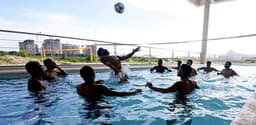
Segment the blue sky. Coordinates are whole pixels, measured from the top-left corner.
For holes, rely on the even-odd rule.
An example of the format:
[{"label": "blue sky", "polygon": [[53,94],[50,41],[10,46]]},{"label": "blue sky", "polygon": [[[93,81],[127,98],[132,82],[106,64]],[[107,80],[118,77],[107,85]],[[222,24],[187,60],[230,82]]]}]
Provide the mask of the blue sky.
[{"label": "blue sky", "polygon": [[[110,0],[27,0],[7,0],[0,3],[0,25],[1,29],[15,30],[33,32],[38,32],[61,35],[66,35],[78,37],[114,41],[114,42],[129,43],[143,44],[155,42],[166,42],[190,40],[196,40],[201,39],[202,33],[203,11],[203,7],[196,7],[185,0]],[[235,0],[235,1],[216,4],[212,4],[210,12],[209,38],[236,35],[256,33],[256,19],[253,15],[256,10],[254,6],[256,4],[255,0]],[[251,46],[256,38],[249,38],[247,39],[234,39],[230,40],[209,42],[208,49],[208,53],[217,54],[223,54],[232,49],[238,52],[252,54],[256,53],[255,49]],[[190,44],[166,45],[156,47],[180,50],[188,50],[196,52],[200,52],[201,43]],[[23,39],[30,38],[35,40],[34,36],[17,35],[4,33],[0,33],[0,38]],[[122,14],[117,14],[114,10],[114,4],[121,1],[125,6],[125,12]],[[0,46],[17,46],[17,42],[10,42],[0,41]],[[61,41],[81,44],[76,41],[67,41]]]}]

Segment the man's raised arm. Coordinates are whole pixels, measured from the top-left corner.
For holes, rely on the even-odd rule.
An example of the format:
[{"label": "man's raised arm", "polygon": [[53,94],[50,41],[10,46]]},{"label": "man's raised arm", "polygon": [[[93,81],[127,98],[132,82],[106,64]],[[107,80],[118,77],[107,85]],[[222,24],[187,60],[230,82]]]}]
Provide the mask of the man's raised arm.
[{"label": "man's raised arm", "polygon": [[121,60],[124,60],[129,58],[133,56],[134,54],[140,50],[140,47],[135,48],[137,49],[132,49],[134,50],[130,53],[124,56],[119,56],[120,61]]}]

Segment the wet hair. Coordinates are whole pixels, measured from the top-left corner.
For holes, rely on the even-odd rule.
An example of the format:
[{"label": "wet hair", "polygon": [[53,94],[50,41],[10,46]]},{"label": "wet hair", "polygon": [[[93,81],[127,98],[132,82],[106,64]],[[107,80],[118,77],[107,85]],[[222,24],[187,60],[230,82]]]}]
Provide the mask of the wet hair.
[{"label": "wet hair", "polygon": [[226,64],[229,64],[231,67],[232,63],[230,61],[226,61]]},{"label": "wet hair", "polygon": [[180,68],[182,71],[183,69],[184,76],[187,77],[189,76],[192,71],[192,70],[191,66],[190,66],[186,64],[182,64]]},{"label": "wet hair", "polygon": [[35,61],[31,61],[27,63],[26,62],[25,68],[28,73],[31,74],[32,77],[42,77],[44,72],[43,73],[43,69],[42,69],[40,64],[38,63],[40,62]]},{"label": "wet hair", "polygon": [[108,56],[109,54],[108,50],[101,47],[100,47],[97,52],[98,56]]},{"label": "wet hair", "polygon": [[49,59],[45,59],[43,62],[46,67],[47,65],[47,67],[52,65],[52,64],[56,65],[56,63],[50,59],[48,58]]},{"label": "wet hair", "polygon": [[193,64],[193,60],[191,59],[189,59],[188,58],[187,63],[190,62],[192,64]]},{"label": "wet hair", "polygon": [[229,68],[231,66],[231,62],[230,61],[226,61],[226,63],[224,65],[225,68]]},{"label": "wet hair", "polygon": [[211,65],[211,61],[207,61],[206,63],[207,67],[210,67]]},{"label": "wet hair", "polygon": [[158,61],[158,64],[162,64],[163,62],[162,58],[161,60],[160,58]]},{"label": "wet hair", "polygon": [[100,47],[97,52],[98,57],[99,56],[103,56],[104,54],[103,55],[104,49],[101,47]]},{"label": "wet hair", "polygon": [[80,76],[83,78],[86,83],[94,83],[95,78],[95,74],[94,69],[89,66],[83,66],[80,71]]},{"label": "wet hair", "polygon": [[180,60],[178,60],[177,63],[180,64],[183,62]]}]

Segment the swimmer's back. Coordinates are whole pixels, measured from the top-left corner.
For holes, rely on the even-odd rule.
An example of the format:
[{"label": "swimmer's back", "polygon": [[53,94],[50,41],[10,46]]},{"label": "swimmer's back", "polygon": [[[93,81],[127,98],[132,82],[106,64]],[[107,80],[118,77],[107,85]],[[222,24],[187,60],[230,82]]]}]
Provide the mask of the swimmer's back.
[{"label": "swimmer's back", "polygon": [[77,91],[79,95],[86,97],[97,97],[103,94],[102,93],[100,90],[100,89],[102,85],[94,85],[96,84],[88,85],[82,84],[77,86]]},{"label": "swimmer's back", "polygon": [[34,92],[38,92],[44,90],[45,90],[45,86],[43,85],[41,80],[37,79],[29,79],[28,82],[28,90]]},{"label": "swimmer's back", "polygon": [[45,72],[46,78],[47,80],[51,80],[56,78],[58,74],[57,72],[53,70],[53,71],[46,70]]},{"label": "swimmer's back", "polygon": [[110,67],[115,73],[116,74],[120,72],[121,72],[122,67],[121,64],[121,63],[118,56],[102,56],[100,59],[102,63]]},{"label": "swimmer's back", "polygon": [[195,88],[199,88],[196,83],[195,81],[188,80],[186,81],[180,81],[174,84],[177,84],[177,92],[181,94],[188,94],[192,92]]}]

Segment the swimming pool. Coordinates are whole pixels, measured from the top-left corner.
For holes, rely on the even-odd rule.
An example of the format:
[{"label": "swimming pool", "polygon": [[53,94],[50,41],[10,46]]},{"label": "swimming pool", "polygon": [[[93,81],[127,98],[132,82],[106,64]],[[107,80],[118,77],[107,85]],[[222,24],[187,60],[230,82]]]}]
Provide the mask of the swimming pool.
[{"label": "swimming pool", "polygon": [[[200,72],[198,76],[194,78],[201,89],[193,92],[193,94],[189,95],[185,105],[180,104],[176,98],[174,93],[161,94],[144,87],[146,81],[151,81],[154,85],[164,87],[169,86],[179,79],[176,75],[176,71],[164,74],[150,73],[148,69],[135,70],[129,72],[130,78],[129,84],[125,84],[119,85],[117,82],[109,81],[109,72],[96,72],[96,78],[106,80],[105,85],[114,89],[122,91],[132,90],[136,88],[141,88],[143,92],[133,96],[121,97],[105,97],[95,105],[90,105],[82,98],[77,95],[75,86],[83,82],[79,74],[75,73],[71,74],[64,78],[59,78],[52,84],[48,86],[47,93],[39,96],[31,94],[27,90],[27,77],[16,79],[0,80],[0,125],[13,124],[57,124],[61,125],[88,124],[92,124],[137,125],[161,125],[165,124],[172,125],[181,124],[190,125],[228,125],[235,117],[239,112],[247,99],[256,89],[256,67],[252,66],[232,66],[240,75],[240,77],[235,77],[230,79],[226,79],[213,73],[207,74]],[[218,69],[222,69],[223,66],[214,66]]]}]

